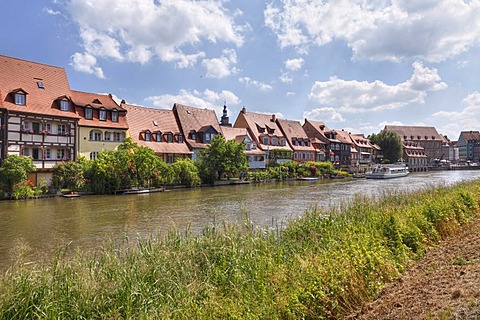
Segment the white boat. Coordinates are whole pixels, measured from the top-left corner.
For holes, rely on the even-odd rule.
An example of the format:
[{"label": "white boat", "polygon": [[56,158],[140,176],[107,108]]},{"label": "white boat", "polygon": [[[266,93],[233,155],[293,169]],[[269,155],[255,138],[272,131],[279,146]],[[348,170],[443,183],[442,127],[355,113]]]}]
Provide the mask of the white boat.
[{"label": "white boat", "polygon": [[377,165],[372,167],[370,171],[365,173],[365,178],[370,179],[387,179],[391,178],[404,177],[409,174],[408,168],[404,165],[390,164],[383,165]]}]

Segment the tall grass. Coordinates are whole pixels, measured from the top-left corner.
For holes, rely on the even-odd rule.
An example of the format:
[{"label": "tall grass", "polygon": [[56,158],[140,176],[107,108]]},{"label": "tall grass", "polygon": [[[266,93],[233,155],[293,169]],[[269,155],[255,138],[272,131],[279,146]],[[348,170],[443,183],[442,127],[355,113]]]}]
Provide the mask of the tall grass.
[{"label": "tall grass", "polygon": [[78,253],[72,258],[64,258],[62,252],[46,264],[24,265],[20,259],[0,280],[0,319],[105,319],[300,319],[338,319],[356,312],[364,302],[376,296],[381,288],[424,254],[426,247],[455,232],[464,224],[477,215],[480,192],[480,182],[469,182],[452,187],[441,187],[412,194],[400,194],[386,195],[378,199],[359,197],[339,208],[326,212],[314,209],[309,211],[300,219],[291,222],[285,229],[267,230],[258,229],[249,224],[205,229],[202,237],[174,232],[121,246],[110,244],[95,252]]}]

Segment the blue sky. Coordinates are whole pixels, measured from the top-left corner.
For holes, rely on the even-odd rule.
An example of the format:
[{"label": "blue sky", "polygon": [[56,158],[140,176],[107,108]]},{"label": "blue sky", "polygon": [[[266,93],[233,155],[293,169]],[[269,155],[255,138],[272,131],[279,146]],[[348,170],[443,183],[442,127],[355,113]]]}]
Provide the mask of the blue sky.
[{"label": "blue sky", "polygon": [[380,131],[385,124],[435,126],[439,132],[456,141],[461,130],[480,130],[480,0],[406,0],[402,1],[372,0],[274,0],[270,1],[210,0],[15,0],[3,5],[0,23],[0,54],[66,68],[72,90],[111,94],[132,104],[171,109],[175,102],[197,107],[214,109],[219,117],[225,101],[233,122],[244,105],[248,111],[275,113],[282,118],[298,120],[308,119],[323,121],[331,128],[367,134]]}]

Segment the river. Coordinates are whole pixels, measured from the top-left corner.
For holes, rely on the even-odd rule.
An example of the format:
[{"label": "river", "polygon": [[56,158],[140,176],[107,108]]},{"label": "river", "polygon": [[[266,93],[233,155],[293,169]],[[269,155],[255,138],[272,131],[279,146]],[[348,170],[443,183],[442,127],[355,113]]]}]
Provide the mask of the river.
[{"label": "river", "polygon": [[110,240],[115,242],[167,232],[173,228],[183,231],[188,229],[197,234],[209,226],[221,226],[223,222],[244,223],[246,215],[258,227],[274,227],[285,225],[289,220],[302,216],[307,209],[314,207],[327,208],[353,198],[357,194],[362,194],[376,196],[395,191],[412,191],[434,186],[456,183],[461,181],[480,178],[480,170],[477,171],[438,171],[415,173],[403,178],[387,180],[348,179],[311,182],[300,181],[177,190],[160,193],[118,196],[85,196],[78,198],[53,198],[22,201],[0,201],[0,271],[6,270],[18,252],[15,248],[26,247],[29,253],[27,258],[33,261],[41,257],[50,257],[60,248],[65,248],[94,249]]}]

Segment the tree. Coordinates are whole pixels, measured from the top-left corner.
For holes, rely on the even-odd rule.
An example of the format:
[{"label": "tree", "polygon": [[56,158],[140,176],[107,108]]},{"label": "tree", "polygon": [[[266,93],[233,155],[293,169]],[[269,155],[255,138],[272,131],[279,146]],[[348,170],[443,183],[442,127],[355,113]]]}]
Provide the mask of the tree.
[{"label": "tree", "polygon": [[201,180],[199,176],[199,172],[197,167],[192,160],[188,159],[183,159],[181,160],[177,160],[172,166],[175,178],[174,183],[184,185],[188,187],[193,187],[197,186],[201,184]]},{"label": "tree", "polygon": [[36,168],[33,163],[32,159],[24,156],[10,155],[5,159],[0,167],[0,180],[1,186],[4,190],[11,193],[15,185],[21,183],[25,182],[28,178],[28,174],[36,171]]},{"label": "tree", "polygon": [[216,135],[209,146],[199,154],[198,164],[200,175],[205,182],[210,183],[216,180],[220,180],[225,175],[231,176],[236,174],[240,171],[248,169],[248,162],[244,154],[245,146],[245,142],[239,143],[233,140],[227,141],[225,139],[222,135]]},{"label": "tree", "polygon": [[403,152],[403,148],[400,136],[396,132],[388,130],[383,130],[379,133],[371,136],[370,139],[381,147],[383,152],[384,160],[385,160],[391,163],[398,161],[402,156]]},{"label": "tree", "polygon": [[77,191],[81,190],[84,185],[84,170],[83,166],[81,162],[65,161],[58,164],[54,166],[53,171],[52,184],[54,188],[59,189],[65,188],[71,191]]}]

